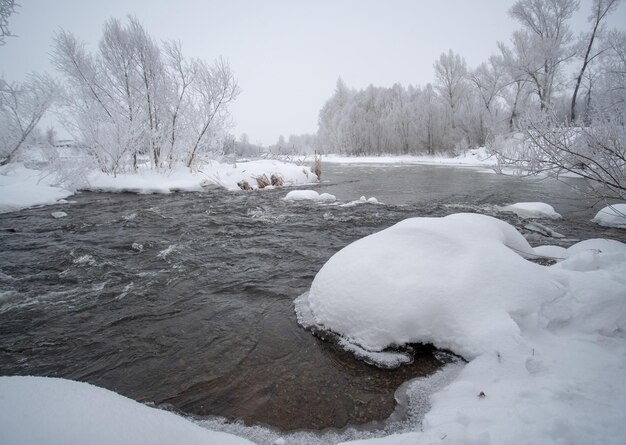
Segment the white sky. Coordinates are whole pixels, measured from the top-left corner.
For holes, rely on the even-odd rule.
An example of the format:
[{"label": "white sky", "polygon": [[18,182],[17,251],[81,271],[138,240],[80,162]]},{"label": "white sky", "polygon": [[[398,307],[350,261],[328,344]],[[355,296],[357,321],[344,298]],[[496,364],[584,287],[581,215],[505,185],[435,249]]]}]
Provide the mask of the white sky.
[{"label": "white sky", "polygon": [[[341,76],[350,87],[361,88],[369,85],[390,86],[396,83],[422,85],[433,80],[433,63],[440,54],[450,49],[462,55],[470,67],[476,66],[497,50],[496,41],[508,41],[511,32],[519,27],[506,14],[514,0],[311,0],[307,1],[285,0],[262,1],[244,0],[179,0],[173,1],[137,0],[20,0],[21,8],[10,20],[10,30],[19,37],[10,39],[0,49],[0,70],[8,81],[20,80],[29,71],[52,71],[49,58],[53,33],[60,28],[70,31],[94,48],[99,40],[103,22],[110,17],[124,18],[128,14],[136,15],[150,34],[158,40],[179,39],[186,54],[210,61],[219,56],[228,58],[243,91],[231,110],[236,124],[232,131],[237,135],[246,132],[253,143],[273,144],[280,135],[316,132],[318,112],[333,92],[337,78]],[[585,21],[592,0],[582,0],[581,10],[572,23],[576,30],[586,29]],[[622,4],[609,21],[611,27],[626,28],[626,6]]]}]

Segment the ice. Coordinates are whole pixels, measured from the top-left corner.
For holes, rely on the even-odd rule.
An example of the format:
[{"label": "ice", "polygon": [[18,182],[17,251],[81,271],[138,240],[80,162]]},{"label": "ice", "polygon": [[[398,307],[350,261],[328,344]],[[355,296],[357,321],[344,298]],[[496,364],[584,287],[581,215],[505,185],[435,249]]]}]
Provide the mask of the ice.
[{"label": "ice", "polygon": [[[609,240],[586,240],[566,249],[549,246],[532,249],[518,231],[504,221],[478,214],[458,214],[440,218],[413,218],[351,244],[334,255],[317,274],[308,294],[301,296],[296,303],[297,315],[316,329],[326,329],[338,334],[342,340],[372,353],[414,342],[431,343],[461,355],[469,361],[453,381],[430,397],[431,408],[421,425],[410,432],[362,442],[375,444],[466,443],[548,443],[621,443],[626,431],[623,419],[626,403],[626,244]],[[525,260],[538,254],[558,256],[559,262],[549,268]]]},{"label": "ice", "polygon": [[626,203],[621,203],[619,204],[615,204],[605,207],[598,212],[592,220],[594,222],[602,226],[626,229]]},{"label": "ice", "polygon": [[551,205],[541,202],[521,202],[510,205],[501,208],[500,211],[514,213],[522,218],[541,218],[560,219],[561,215],[557,213]]},{"label": "ice", "polygon": [[57,219],[67,217],[67,213],[65,212],[60,211],[56,212],[52,212],[51,215],[53,218]]},{"label": "ice", "polygon": [[313,190],[295,190],[290,192],[285,196],[284,200],[289,201],[300,201],[307,200],[323,202],[332,202],[336,200],[336,196],[326,193],[319,194],[319,193]]},{"label": "ice", "polygon": [[390,351],[375,352],[364,349],[353,343],[349,342],[342,338],[339,342],[339,346],[350,352],[358,358],[368,363],[373,364],[379,367],[391,369],[396,368],[402,365],[412,363],[413,359],[411,355],[400,352],[388,352]]},{"label": "ice", "polygon": [[88,384],[53,378],[16,376],[12,377],[0,377],[0,443],[17,445],[46,444],[50,445],[89,444],[115,445],[168,444],[180,443],[189,444],[213,444],[236,445],[252,444],[248,440],[225,433],[210,431],[172,413],[148,407],[112,392]]}]

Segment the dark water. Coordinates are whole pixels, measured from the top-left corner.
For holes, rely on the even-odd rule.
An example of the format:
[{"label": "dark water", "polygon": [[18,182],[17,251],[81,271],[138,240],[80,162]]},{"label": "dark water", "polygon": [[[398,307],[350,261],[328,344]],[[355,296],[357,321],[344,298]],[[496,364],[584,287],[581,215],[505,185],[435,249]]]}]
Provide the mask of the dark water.
[{"label": "dark water", "polygon": [[[343,202],[374,195],[386,205],[329,206],[281,201],[287,190],[230,193],[216,190],[167,195],[98,194],[83,193],[73,197],[76,202],[0,215],[0,374],[56,376],[89,382],[138,400],[171,407],[188,415],[213,415],[272,425],[283,429],[337,427],[386,418],[394,408],[393,392],[405,380],[433,372],[441,365],[428,347],[418,350],[414,364],[395,370],[381,370],[363,363],[298,327],[293,310],[293,299],[308,289],[317,271],[333,253],[355,240],[412,216],[439,216],[460,211],[493,212],[493,205],[532,200],[551,202],[564,217],[564,221],[545,223],[568,237],[558,243],[571,244],[573,238],[607,237],[625,240],[624,231],[599,228],[587,222],[597,210],[562,184],[502,177],[465,169],[431,167],[324,166],[324,183],[316,190],[335,194]],[[55,211],[67,211],[68,217],[54,220],[50,214]],[[545,241],[541,236],[531,235],[530,240]]]}]

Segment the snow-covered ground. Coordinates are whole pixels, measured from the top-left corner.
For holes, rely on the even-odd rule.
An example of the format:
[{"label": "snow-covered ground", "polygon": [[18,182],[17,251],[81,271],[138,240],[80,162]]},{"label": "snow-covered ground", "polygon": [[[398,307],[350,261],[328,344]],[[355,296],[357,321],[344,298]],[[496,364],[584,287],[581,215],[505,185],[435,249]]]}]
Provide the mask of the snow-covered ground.
[{"label": "snow-covered ground", "polygon": [[626,229],[626,203],[622,203],[618,204],[614,204],[603,208],[596,214],[592,221],[602,226]]},{"label": "snow-covered ground", "polygon": [[519,232],[507,223],[488,216],[473,214],[457,214],[442,218],[412,218],[354,243],[334,255],[318,273],[309,292],[296,303],[298,314],[323,329],[332,330],[360,350],[379,352],[390,346],[420,341],[452,350],[470,361],[452,383],[431,398],[432,408],[425,417],[421,431],[378,439],[366,443],[412,444],[427,443],[543,443],[622,443],[625,434],[626,386],[626,244],[608,240],[586,240],[565,250],[546,249],[564,259],[549,268],[524,259],[547,253],[545,249],[533,249]]},{"label": "snow-covered ground", "polygon": [[14,376],[10,377],[0,377],[0,443],[7,445],[68,445],[79,444],[105,445],[204,444],[247,445],[253,442],[236,436],[203,428],[173,413],[149,407],[107,390],[84,383],[55,378]]},{"label": "snow-covered ground", "polygon": [[476,166],[490,167],[496,165],[497,161],[496,157],[488,153],[485,147],[468,150],[461,155],[454,157],[448,157],[439,155],[435,156],[411,156],[407,155],[397,156],[366,156],[362,157],[346,156],[333,154],[325,155],[322,160],[323,162],[349,164],[416,164],[439,165]]},{"label": "snow-covered ground", "polygon": [[27,168],[22,164],[12,164],[0,167],[0,213],[8,212],[30,207],[54,203],[60,200],[72,196],[72,192],[61,187],[54,186],[55,182],[56,176],[39,171]]},{"label": "snow-covered ground", "polygon": [[269,181],[273,174],[281,178],[284,186],[304,185],[317,182],[318,178],[307,166],[301,166],[274,160],[255,160],[257,161],[239,162],[235,165],[211,161],[195,171],[180,167],[167,172],[141,171],[135,174],[119,174],[115,177],[96,171],[87,172],[79,181],[74,178],[71,187],[67,186],[53,173],[28,168],[18,163],[0,167],[0,213],[13,211],[38,205],[52,204],[73,194],[74,189],[113,192],[156,193],[168,193],[178,191],[197,191],[208,185],[220,186],[230,190],[239,190],[239,181],[246,181],[251,188],[255,189],[259,188],[256,178],[265,176]]},{"label": "snow-covered ground", "polygon": [[212,161],[193,171],[181,166],[168,172],[163,173],[151,171],[141,172],[134,174],[121,174],[115,177],[98,172],[91,172],[87,177],[87,183],[80,189],[99,191],[127,191],[141,193],[166,193],[178,191],[197,191],[208,185],[216,185],[231,190],[239,190],[239,181],[246,181],[251,188],[255,189],[259,188],[256,178],[265,176],[269,180],[273,174],[282,178],[284,186],[302,185],[317,182],[317,176],[307,167],[274,160],[257,160],[230,164]]}]

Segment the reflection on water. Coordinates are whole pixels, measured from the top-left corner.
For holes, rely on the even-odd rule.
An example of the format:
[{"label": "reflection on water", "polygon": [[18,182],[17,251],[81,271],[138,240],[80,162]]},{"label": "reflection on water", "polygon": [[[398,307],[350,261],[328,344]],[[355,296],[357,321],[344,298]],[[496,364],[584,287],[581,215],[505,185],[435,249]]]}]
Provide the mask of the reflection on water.
[{"label": "reflection on water", "polygon": [[[620,231],[600,228],[587,222],[595,213],[584,201],[566,198],[570,190],[558,184],[505,178],[468,169],[414,166],[325,166],[324,181],[316,190],[331,193],[344,202],[373,195],[386,205],[367,204],[350,207],[281,201],[287,190],[238,193],[215,191],[171,195],[79,194],[73,203],[0,215],[0,374],[59,376],[93,383],[141,401],[170,406],[189,415],[216,415],[273,425],[282,429],[336,427],[386,418],[394,409],[393,392],[405,380],[432,372],[441,365],[427,346],[418,352],[414,364],[395,370],[380,370],[354,359],[331,343],[320,340],[297,326],[292,300],[308,289],[316,272],[333,253],[355,240],[412,216],[441,216],[459,211],[494,212],[494,205],[531,200],[549,201],[566,219],[548,224],[567,237],[559,243],[592,236],[625,237]],[[54,220],[50,213],[64,210],[69,217]]]}]

